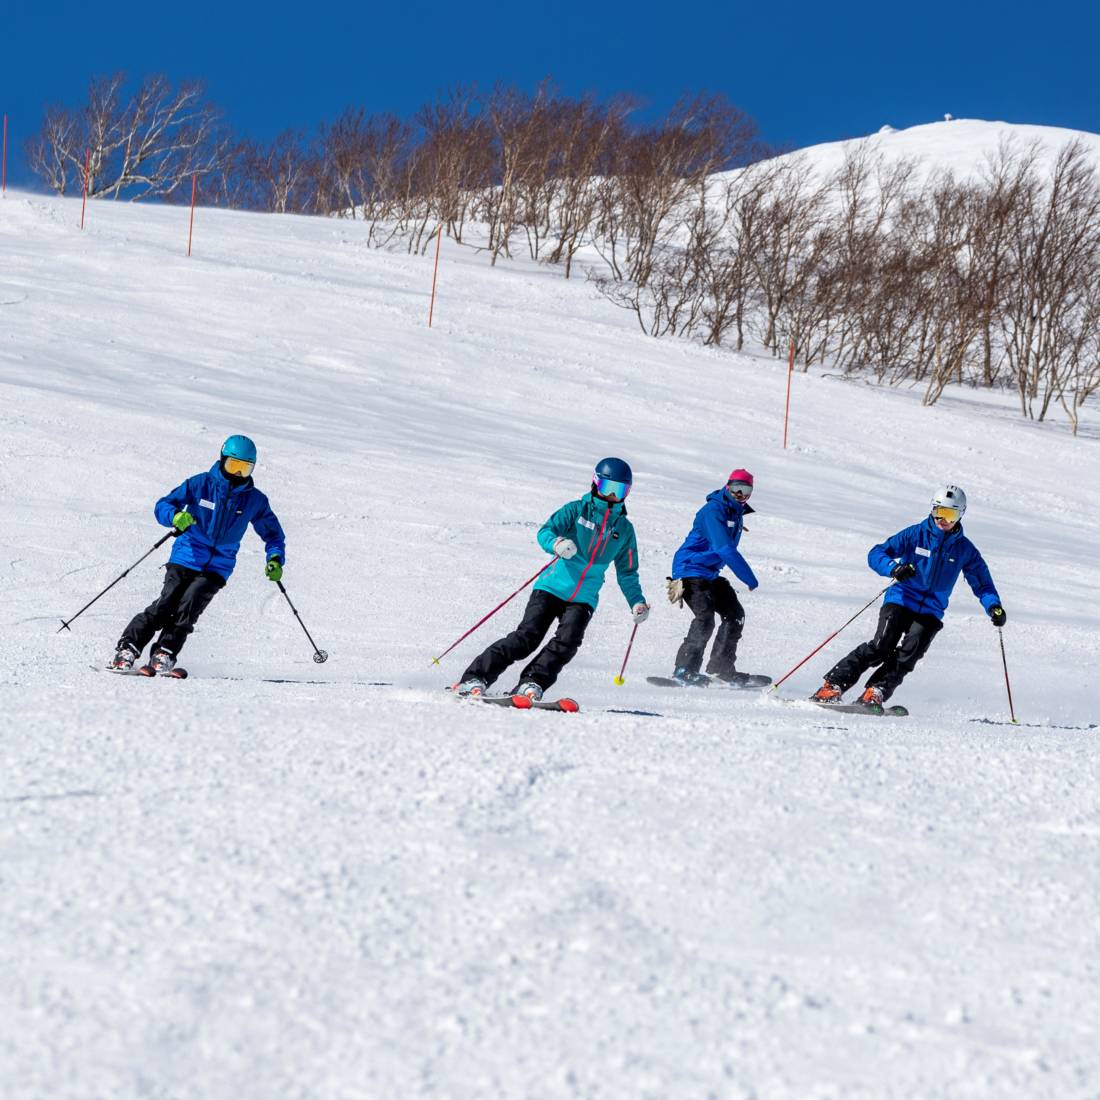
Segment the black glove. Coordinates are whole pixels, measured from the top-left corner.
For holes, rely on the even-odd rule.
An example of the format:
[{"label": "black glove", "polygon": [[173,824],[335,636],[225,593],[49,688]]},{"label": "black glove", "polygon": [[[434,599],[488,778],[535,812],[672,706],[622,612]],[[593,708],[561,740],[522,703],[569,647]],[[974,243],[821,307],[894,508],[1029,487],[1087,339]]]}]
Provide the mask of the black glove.
[{"label": "black glove", "polygon": [[1007,614],[1001,605],[995,605],[989,611],[989,615],[995,627],[1002,628],[1007,619]]},{"label": "black glove", "polygon": [[892,570],[890,576],[895,580],[901,582],[913,577],[916,573],[916,567],[911,563],[898,563]]}]

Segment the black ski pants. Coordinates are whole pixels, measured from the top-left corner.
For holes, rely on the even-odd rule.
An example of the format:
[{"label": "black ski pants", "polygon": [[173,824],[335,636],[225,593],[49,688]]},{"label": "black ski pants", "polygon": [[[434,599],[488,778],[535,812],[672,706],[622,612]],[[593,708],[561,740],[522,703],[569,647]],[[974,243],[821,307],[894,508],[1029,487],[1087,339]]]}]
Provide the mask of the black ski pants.
[{"label": "black ski pants", "polygon": [[557,620],[558,625],[553,637],[523,669],[516,684],[530,680],[546,690],[555,682],[561,671],[577,653],[594,610],[591,606],[584,603],[571,603],[550,593],[535,590],[531,595],[519,626],[505,637],[493,643],[472,662],[463,674],[462,680],[478,678],[491,685],[508,666],[531,655],[540,645],[551,625]]},{"label": "black ski pants", "polygon": [[159,629],[160,635],[153,649],[165,649],[174,656],[178,655],[200,616],[218,591],[225,586],[226,580],[214,572],[200,572],[170,562],[166,567],[165,581],[159,597],[144,610],[134,617],[125,629],[118,644],[130,644],[140,655]]},{"label": "black ski pants", "polygon": [[873,639],[855,648],[826,675],[826,679],[844,692],[851,687],[868,668],[878,664],[878,670],[867,680],[867,685],[882,689],[884,701],[890,697],[927,651],[932,641],[944,624],[936,616],[916,613],[899,604],[887,603],[881,607],[876,634]]},{"label": "black ski pants", "polygon": [[685,668],[693,674],[700,671],[705,651],[714,629],[716,612],[721,621],[708,664],[706,673],[721,677],[729,677],[735,670],[737,648],[744,628],[744,610],[731,584],[723,576],[712,580],[697,578],[683,578],[684,600],[695,616],[677,653],[676,668]]}]

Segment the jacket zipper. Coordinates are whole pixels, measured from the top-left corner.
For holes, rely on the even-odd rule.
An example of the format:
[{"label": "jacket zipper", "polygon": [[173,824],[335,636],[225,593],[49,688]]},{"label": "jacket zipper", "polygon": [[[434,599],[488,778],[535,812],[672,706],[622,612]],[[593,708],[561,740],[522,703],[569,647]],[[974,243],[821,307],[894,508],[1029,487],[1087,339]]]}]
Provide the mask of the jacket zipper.
[{"label": "jacket zipper", "polygon": [[588,571],[598,555],[607,525],[607,521],[611,511],[610,505],[604,514],[602,523],[594,545],[592,554],[583,571],[579,579],[575,589],[566,602],[572,602],[579,592],[583,584]]}]

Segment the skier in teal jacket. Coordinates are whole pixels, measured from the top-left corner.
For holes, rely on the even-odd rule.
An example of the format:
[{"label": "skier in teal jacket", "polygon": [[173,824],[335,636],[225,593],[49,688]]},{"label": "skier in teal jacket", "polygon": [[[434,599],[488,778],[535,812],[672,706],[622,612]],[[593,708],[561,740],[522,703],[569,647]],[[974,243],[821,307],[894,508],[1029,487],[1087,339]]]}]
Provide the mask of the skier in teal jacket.
[{"label": "skier in teal jacket", "polygon": [[483,695],[508,666],[535,653],[553,622],[559,622],[553,637],[521,671],[517,688],[510,694],[521,694],[538,701],[578,650],[595,609],[608,567],[614,562],[618,583],[636,623],[644,622],[650,612],[638,576],[638,549],[634,527],[626,515],[625,500],[632,485],[632,472],[626,461],[610,457],[597,464],[590,493],[559,508],[542,526],[537,535],[540,546],[557,559],[537,580],[518,629],[489,646],[468,667],[454,691],[463,695]]}]

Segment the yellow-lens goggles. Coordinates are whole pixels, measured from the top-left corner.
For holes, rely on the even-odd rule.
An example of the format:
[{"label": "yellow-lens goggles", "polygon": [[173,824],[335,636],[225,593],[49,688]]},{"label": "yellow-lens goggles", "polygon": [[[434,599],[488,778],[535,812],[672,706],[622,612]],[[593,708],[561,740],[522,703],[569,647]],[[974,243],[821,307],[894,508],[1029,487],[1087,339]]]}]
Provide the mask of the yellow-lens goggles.
[{"label": "yellow-lens goggles", "polygon": [[242,477],[246,477],[250,476],[255,463],[241,459],[227,456],[224,459],[224,467],[226,472],[234,476]]},{"label": "yellow-lens goggles", "polygon": [[931,513],[933,518],[954,523],[960,518],[961,514],[960,509],[949,506],[933,506]]}]

